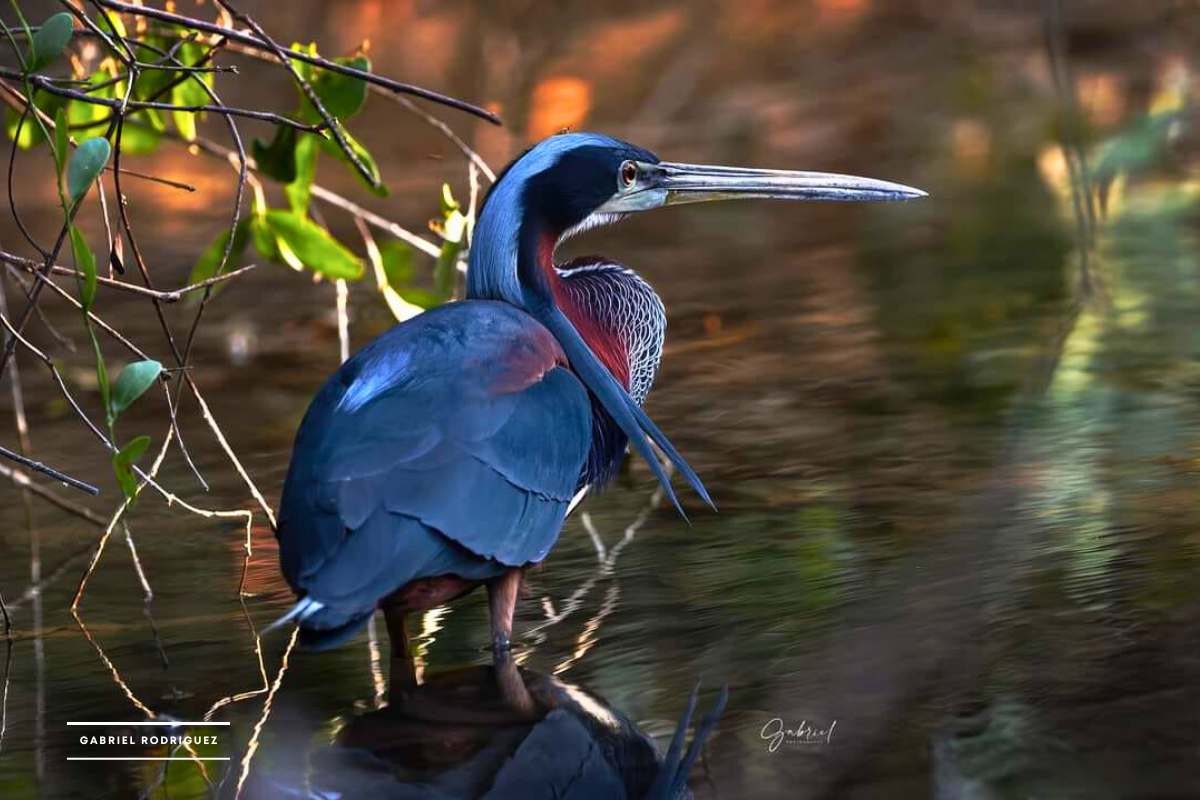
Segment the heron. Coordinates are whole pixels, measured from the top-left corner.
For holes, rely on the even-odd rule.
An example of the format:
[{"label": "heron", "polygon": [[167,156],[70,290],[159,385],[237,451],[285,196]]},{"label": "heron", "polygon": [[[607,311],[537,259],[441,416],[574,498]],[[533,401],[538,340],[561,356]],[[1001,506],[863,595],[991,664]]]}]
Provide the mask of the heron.
[{"label": "heron", "polygon": [[836,201],[891,201],[924,197],[923,191],[890,181],[828,173],[663,162],[649,150],[599,133],[567,133],[544,138],[501,172],[481,206],[469,252],[465,299],[436,307],[391,328],[348,359],[321,387],[299,426],[282,495],[277,532],[282,573],[299,600],[276,624],[296,621],[302,644],[315,650],[337,646],[363,628],[379,606],[383,608],[395,658],[408,648],[405,615],[445,604],[481,586],[487,586],[493,659],[503,660],[511,647],[514,612],[524,569],[545,560],[575,504],[614,477],[629,448],[642,456],[680,514],[684,511],[654,447],[705,503],[716,508],[699,477],[642,408],[659,369],[666,327],[666,307],[648,283],[630,268],[601,257],[556,264],[555,250],[563,240],[638,212],[684,203],[747,198]]}]

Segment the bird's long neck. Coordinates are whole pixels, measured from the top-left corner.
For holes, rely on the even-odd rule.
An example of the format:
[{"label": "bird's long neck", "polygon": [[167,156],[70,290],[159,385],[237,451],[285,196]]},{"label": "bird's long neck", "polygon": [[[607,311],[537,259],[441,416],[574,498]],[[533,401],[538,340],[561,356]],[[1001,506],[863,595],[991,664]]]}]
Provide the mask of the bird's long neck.
[{"label": "bird's long neck", "polygon": [[472,249],[467,281],[467,298],[500,300],[523,308],[536,316],[545,309],[556,308],[567,317],[599,360],[628,392],[631,385],[630,354],[626,338],[613,324],[614,320],[606,318],[576,292],[572,292],[554,265],[553,256],[563,232],[558,226],[536,214],[520,214],[512,212],[516,197],[507,197],[503,181],[495,190],[499,196],[491,197],[475,231],[475,244]]},{"label": "bird's long neck", "polygon": [[553,254],[558,237],[546,237],[539,247],[537,269],[548,285],[556,305],[573,324],[589,347],[609,371],[628,392],[631,387],[631,370],[629,342],[617,320],[602,313],[603,309],[596,303],[594,294],[578,291],[578,284],[572,285],[553,264]]}]

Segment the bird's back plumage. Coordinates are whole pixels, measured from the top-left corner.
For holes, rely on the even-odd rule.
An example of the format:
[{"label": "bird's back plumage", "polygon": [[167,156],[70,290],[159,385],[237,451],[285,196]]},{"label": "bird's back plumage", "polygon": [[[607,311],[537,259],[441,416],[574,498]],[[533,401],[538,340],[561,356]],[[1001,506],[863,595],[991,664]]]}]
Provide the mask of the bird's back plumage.
[{"label": "bird's back plumage", "polygon": [[591,407],[587,391],[569,369],[554,336],[528,314],[505,303],[477,300],[449,304],[415,317],[379,337],[343,365],[318,393],[300,426],[281,503],[279,529],[281,569],[294,589],[322,606],[303,623],[308,630],[352,633],[367,619],[380,599],[414,579],[447,573],[480,581],[544,558],[557,538],[591,444]]}]

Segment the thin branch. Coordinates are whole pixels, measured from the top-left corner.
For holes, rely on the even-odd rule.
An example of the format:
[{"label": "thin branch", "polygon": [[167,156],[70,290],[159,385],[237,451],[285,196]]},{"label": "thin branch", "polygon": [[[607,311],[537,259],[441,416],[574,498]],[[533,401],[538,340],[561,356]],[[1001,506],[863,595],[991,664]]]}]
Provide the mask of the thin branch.
[{"label": "thin branch", "polygon": [[102,526],[106,524],[105,520],[86,507],[80,506],[72,502],[50,489],[34,482],[29,474],[19,469],[0,463],[0,477],[6,478],[19,487],[27,490],[53,505],[95,525]]},{"label": "thin branch", "polygon": [[269,46],[270,50],[289,73],[304,95],[316,110],[338,146],[354,168],[370,186],[377,189],[381,187],[380,179],[368,167],[347,140],[342,126],[336,118],[332,116],[317,93],[310,84],[299,72],[294,65],[288,53],[264,31],[262,27],[248,15],[238,10],[227,0],[216,0],[216,2],[236,19],[249,27],[264,42]]},{"label": "thin branch", "polygon": [[496,176],[494,172],[482,157],[470,147],[443,121],[425,110],[404,96],[386,95],[391,97],[402,106],[419,117],[438,130],[459,149],[462,154],[482,172],[492,184],[496,181]]},{"label": "thin branch", "polygon": [[[172,290],[160,290],[152,289],[125,281],[97,276],[98,285],[125,292],[154,298],[167,303],[177,303],[187,295],[230,280],[240,276],[256,268],[257,264],[249,264],[229,272]],[[11,264],[42,279],[47,279],[40,275],[40,266],[37,262],[0,250],[0,262]],[[53,274],[82,277],[82,273],[72,268],[60,265],[55,265],[50,269]]]},{"label": "thin branch", "polygon": [[[143,360],[149,360],[150,356],[116,329],[101,318],[95,312],[89,311],[88,318],[136,357]],[[43,281],[57,294],[77,309],[82,309],[81,303],[64,288],[44,277],[40,273],[36,273],[36,277]]]},{"label": "thin branch", "polygon": [[[371,93],[395,102],[403,108],[417,116],[440,132],[472,163],[488,178],[489,182],[495,182],[495,173],[482,157],[474,150],[445,122],[405,96],[393,93],[377,85],[369,85],[368,89]],[[229,47],[230,50],[255,59],[266,61],[270,56],[256,49],[234,44]]]},{"label": "thin branch", "polygon": [[94,496],[99,494],[99,488],[82,480],[73,477],[43,463],[22,455],[0,445],[0,456],[8,459],[39,473],[46,475],[66,485]]},{"label": "thin branch", "polygon": [[262,730],[270,714],[274,698],[280,687],[287,670],[290,656],[298,640],[299,626],[293,628],[292,634],[282,656],[279,669],[265,700],[261,714],[255,724],[243,758],[234,796],[236,800],[241,797],[245,782],[249,775],[250,766],[257,749]]},{"label": "thin branch", "polygon": [[[122,172],[132,177],[190,192],[196,192],[196,187],[190,184],[126,168]],[[4,89],[4,94],[0,98],[5,104],[19,113],[23,113],[29,106],[24,94],[6,82],[0,80],[0,89]],[[52,132],[55,128],[55,122],[40,109],[34,108],[41,120]],[[109,117],[104,120],[90,123],[86,127],[92,127],[102,122],[107,123]],[[112,165],[107,165],[105,171],[111,171],[115,169]],[[71,146],[78,147],[76,142],[70,141]],[[17,140],[14,136],[14,148]]]},{"label": "thin branch", "polygon": [[[291,57],[332,72],[361,79],[369,84],[379,86],[393,92],[411,95],[467,112],[497,125],[502,124],[498,116],[487,110],[461,100],[413,85],[404,83],[302,52],[295,52]],[[136,16],[142,16],[224,37],[228,40],[260,50],[269,50],[270,46],[256,37],[230,28],[145,6],[111,0],[95,0],[99,5]]]},{"label": "thin branch", "polygon": [[[314,197],[368,223],[374,227],[402,240],[429,256],[436,259],[440,254],[440,249],[437,245],[394,222],[364,208],[345,197],[318,184],[313,184],[311,191]],[[197,137],[194,141],[185,143],[208,155],[228,159],[237,156],[233,151],[203,137]],[[257,169],[257,165],[249,158],[248,163],[251,169]]]},{"label": "thin branch", "polygon": [[[247,174],[245,150],[238,129],[231,116],[223,116],[238,154],[238,179],[226,243],[221,259],[214,272],[218,275],[222,273],[232,252],[236,228],[239,223]],[[182,353],[178,349],[170,326],[167,322],[160,301],[154,300],[155,311],[178,367],[185,372],[186,381],[195,389],[195,384],[186,372],[195,335],[211,295],[212,287],[205,287],[201,301],[190,325]],[[148,289],[154,289],[123,201],[121,207],[121,220],[138,268]],[[172,425],[179,439],[180,449],[189,466],[202,486],[207,490],[207,484],[194,463],[185,445],[177,423],[177,414],[182,392],[182,384],[172,401],[168,400]],[[222,103],[215,90],[196,75],[189,75],[214,103]],[[219,39],[197,63],[206,63],[225,43],[226,39]],[[165,53],[155,46],[163,59],[181,64],[175,57],[176,47]],[[123,199],[118,174],[116,178],[118,195]],[[114,163],[119,166],[121,153],[118,147]],[[123,126],[127,121],[122,117],[118,126]]]},{"label": "thin branch", "polygon": [[360,206],[344,197],[321,186],[314,184],[311,188],[312,195],[317,198],[354,216],[362,219],[373,226],[390,234],[404,241],[415,248],[436,259],[441,251],[436,245],[393,222]]},{"label": "thin branch", "polygon": [[93,96],[85,92],[59,86],[43,76],[37,75],[24,76],[18,71],[0,67],[0,77],[18,80],[27,79],[32,85],[49,93],[86,103],[116,109],[128,109],[134,111],[151,109],[156,110],[198,113],[210,112],[225,116],[238,116],[290,127],[303,132],[319,133],[325,130],[325,124],[309,125],[277,113],[247,109],[218,104],[179,105],[166,102],[112,99]]}]

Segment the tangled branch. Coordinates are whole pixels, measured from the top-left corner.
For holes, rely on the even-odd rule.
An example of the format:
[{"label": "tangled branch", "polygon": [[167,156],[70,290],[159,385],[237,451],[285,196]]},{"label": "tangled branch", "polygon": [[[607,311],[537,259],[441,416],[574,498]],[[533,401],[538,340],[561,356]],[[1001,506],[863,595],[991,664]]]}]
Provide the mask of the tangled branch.
[{"label": "tangled branch", "polygon": [[[120,525],[136,558],[129,517],[142,490],[149,485],[165,502],[206,518],[236,517],[246,524],[242,589],[249,562],[253,513],[262,513],[274,527],[274,512],[229,442],[192,374],[191,353],[204,313],[217,291],[256,267],[241,262],[250,241],[262,259],[311,272],[336,283],[343,357],[348,346],[348,282],[365,275],[363,259],[336,238],[310,204],[312,197],[385,234],[385,239],[364,238],[379,290],[398,318],[450,298],[455,290],[454,268],[464,260],[466,220],[474,216],[475,173],[494,174],[450,127],[408,98],[445,105],[498,123],[493,113],[446,95],[373,74],[365,57],[325,58],[313,46],[284,48],[259,24],[225,0],[217,3],[224,17],[214,22],[114,0],[94,0],[91,10],[63,1],[64,11],[33,27],[21,15],[20,26],[0,28],[16,65],[0,67],[0,96],[15,118],[7,128],[12,141],[7,181],[10,213],[35,256],[0,250],[0,279],[15,282],[25,306],[0,314],[4,335],[0,377],[9,372],[18,350],[41,363],[72,411],[112,458],[115,478],[125,496],[108,517],[72,604],[77,608],[112,532]],[[461,209],[446,188],[442,202],[443,219],[432,241],[314,182],[314,164],[322,151],[343,162],[376,194],[386,194],[386,185],[368,150],[350,135],[345,123],[362,108],[369,88],[393,98],[444,133],[470,164],[471,207]],[[177,142],[193,155],[220,160],[236,171],[236,186],[228,226],[198,258],[186,286],[160,290],[135,233],[134,216],[121,179],[129,176],[192,192],[196,187],[173,178],[132,170],[121,163],[128,151],[146,152]],[[193,505],[159,483],[157,471],[173,447],[184,457],[202,487],[207,488],[183,440],[177,419],[192,401],[215,442],[246,486],[258,510],[212,510]],[[25,332],[32,318],[45,319],[40,306],[45,289],[77,310],[94,361],[103,419],[86,410],[54,358]],[[298,89],[299,103],[294,113],[233,106],[221,101],[216,78],[242,75],[237,65],[214,63],[223,54],[252,55],[287,71]],[[22,221],[16,191],[15,166],[48,150],[63,218],[53,242],[42,243]],[[97,312],[98,288],[147,299],[153,308],[171,364],[165,368],[151,347],[140,345]],[[96,494],[97,486],[25,453],[0,445],[0,456],[20,465],[0,468],[0,475],[35,495],[94,523],[105,519],[32,481],[35,473]],[[151,442],[148,436],[119,437],[121,413],[156,383],[162,389],[170,417],[153,465],[145,470],[137,464]],[[396,277],[395,264],[410,259],[413,251],[431,257],[436,265],[438,291],[415,289]],[[107,271],[75,220],[94,189],[104,227]],[[178,337],[162,309],[191,296],[199,298],[183,337]],[[111,380],[101,340],[112,340],[135,360]],[[274,128],[272,141],[254,140],[252,157],[237,124],[246,118]],[[200,133],[204,118],[215,118],[228,132],[228,147]],[[282,186],[288,206],[272,207],[266,189],[269,182]],[[76,349],[70,335],[51,329],[59,346]],[[69,75],[56,68],[68,51]],[[254,192],[249,214],[244,201],[248,185]],[[130,261],[141,281],[125,276]],[[68,247],[74,264],[62,263]]]}]

